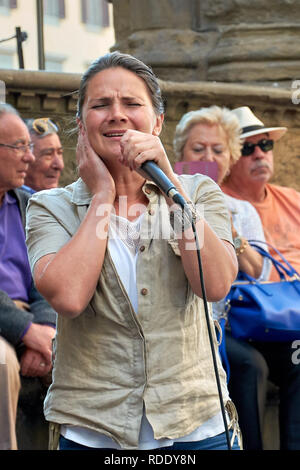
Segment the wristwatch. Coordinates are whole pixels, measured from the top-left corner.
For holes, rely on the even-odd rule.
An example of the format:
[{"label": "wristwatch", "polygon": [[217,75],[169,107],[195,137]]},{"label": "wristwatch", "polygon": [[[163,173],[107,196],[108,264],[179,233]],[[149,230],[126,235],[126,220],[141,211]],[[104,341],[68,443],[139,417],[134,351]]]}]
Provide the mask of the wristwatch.
[{"label": "wristwatch", "polygon": [[234,245],[236,253],[237,257],[238,256],[243,253],[248,245],[248,241],[244,238],[239,235],[237,235],[233,240]]}]

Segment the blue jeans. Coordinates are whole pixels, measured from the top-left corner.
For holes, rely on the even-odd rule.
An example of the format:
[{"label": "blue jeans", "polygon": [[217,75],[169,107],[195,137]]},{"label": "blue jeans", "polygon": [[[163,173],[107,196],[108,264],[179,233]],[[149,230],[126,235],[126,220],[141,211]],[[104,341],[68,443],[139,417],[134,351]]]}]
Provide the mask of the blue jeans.
[{"label": "blue jeans", "polygon": [[[216,436],[199,441],[191,442],[177,442],[172,445],[173,446],[158,448],[157,451],[184,450],[228,450],[226,436],[225,432]],[[111,450],[113,449],[105,449],[93,448],[82,445],[67,439],[62,436],[60,436],[59,444],[60,450]],[[237,442],[236,438],[232,446],[232,450],[241,450]],[[229,431],[230,439],[232,435],[232,431]]]}]

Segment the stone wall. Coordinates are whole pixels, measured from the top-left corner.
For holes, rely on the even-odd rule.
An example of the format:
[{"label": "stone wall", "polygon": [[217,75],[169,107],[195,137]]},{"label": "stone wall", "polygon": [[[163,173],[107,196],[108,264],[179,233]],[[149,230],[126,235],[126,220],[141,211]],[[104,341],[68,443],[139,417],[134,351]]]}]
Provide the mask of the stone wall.
[{"label": "stone wall", "polygon": [[[265,87],[236,84],[205,82],[184,82],[161,81],[161,88],[166,101],[166,113],[162,139],[172,163],[174,162],[172,143],[175,127],[181,116],[187,111],[214,104],[231,108],[246,105],[250,106],[266,125],[279,126],[283,125],[289,128],[288,133],[277,143],[274,151],[276,173],[274,182],[300,189],[300,105],[292,104],[291,91],[270,87]],[[6,100],[18,109],[23,117],[51,117],[59,123],[61,130],[61,136],[65,149],[64,153],[66,165],[61,181],[63,185],[70,183],[76,178],[76,166],[75,157],[76,135],[70,135],[70,130],[76,126],[75,120],[76,108],[76,91],[79,85],[80,75],[76,74],[60,74],[38,71],[34,72],[22,70],[18,71],[0,70],[0,80],[5,81],[7,94]]]}]

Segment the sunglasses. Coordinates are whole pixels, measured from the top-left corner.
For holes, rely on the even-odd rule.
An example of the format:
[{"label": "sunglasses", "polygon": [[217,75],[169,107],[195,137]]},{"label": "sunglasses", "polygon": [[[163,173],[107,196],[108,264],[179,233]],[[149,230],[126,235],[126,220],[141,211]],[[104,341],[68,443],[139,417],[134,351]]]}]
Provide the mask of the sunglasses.
[{"label": "sunglasses", "polygon": [[59,129],[57,125],[49,118],[38,118],[33,121],[32,126],[33,129],[37,134],[42,135],[46,133],[50,133],[53,132],[57,133]]},{"label": "sunglasses", "polygon": [[273,149],[274,144],[274,140],[263,139],[256,143],[246,142],[245,142],[242,148],[241,152],[242,156],[250,156],[254,151],[256,146],[260,146],[259,147],[262,151],[266,152]]}]

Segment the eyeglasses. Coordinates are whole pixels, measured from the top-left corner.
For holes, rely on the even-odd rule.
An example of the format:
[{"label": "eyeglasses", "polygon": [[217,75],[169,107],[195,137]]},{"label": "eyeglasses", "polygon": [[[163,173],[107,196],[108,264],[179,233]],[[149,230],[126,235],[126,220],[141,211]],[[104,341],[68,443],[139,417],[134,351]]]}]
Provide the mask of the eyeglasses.
[{"label": "eyeglasses", "polygon": [[53,132],[57,133],[59,130],[58,126],[49,118],[36,118],[32,123],[32,127],[35,132],[40,135]]},{"label": "eyeglasses", "polygon": [[254,151],[256,146],[260,146],[259,147],[262,151],[266,152],[273,149],[274,143],[275,142],[272,140],[263,139],[256,143],[257,144],[250,142],[245,142],[242,148],[241,152],[242,156],[250,156]]},{"label": "eyeglasses", "polygon": [[29,144],[24,145],[20,145],[6,144],[0,143],[0,146],[10,148],[18,151],[20,154],[25,155],[25,154],[29,149],[31,153],[32,152],[34,147],[34,143],[30,142]]}]

